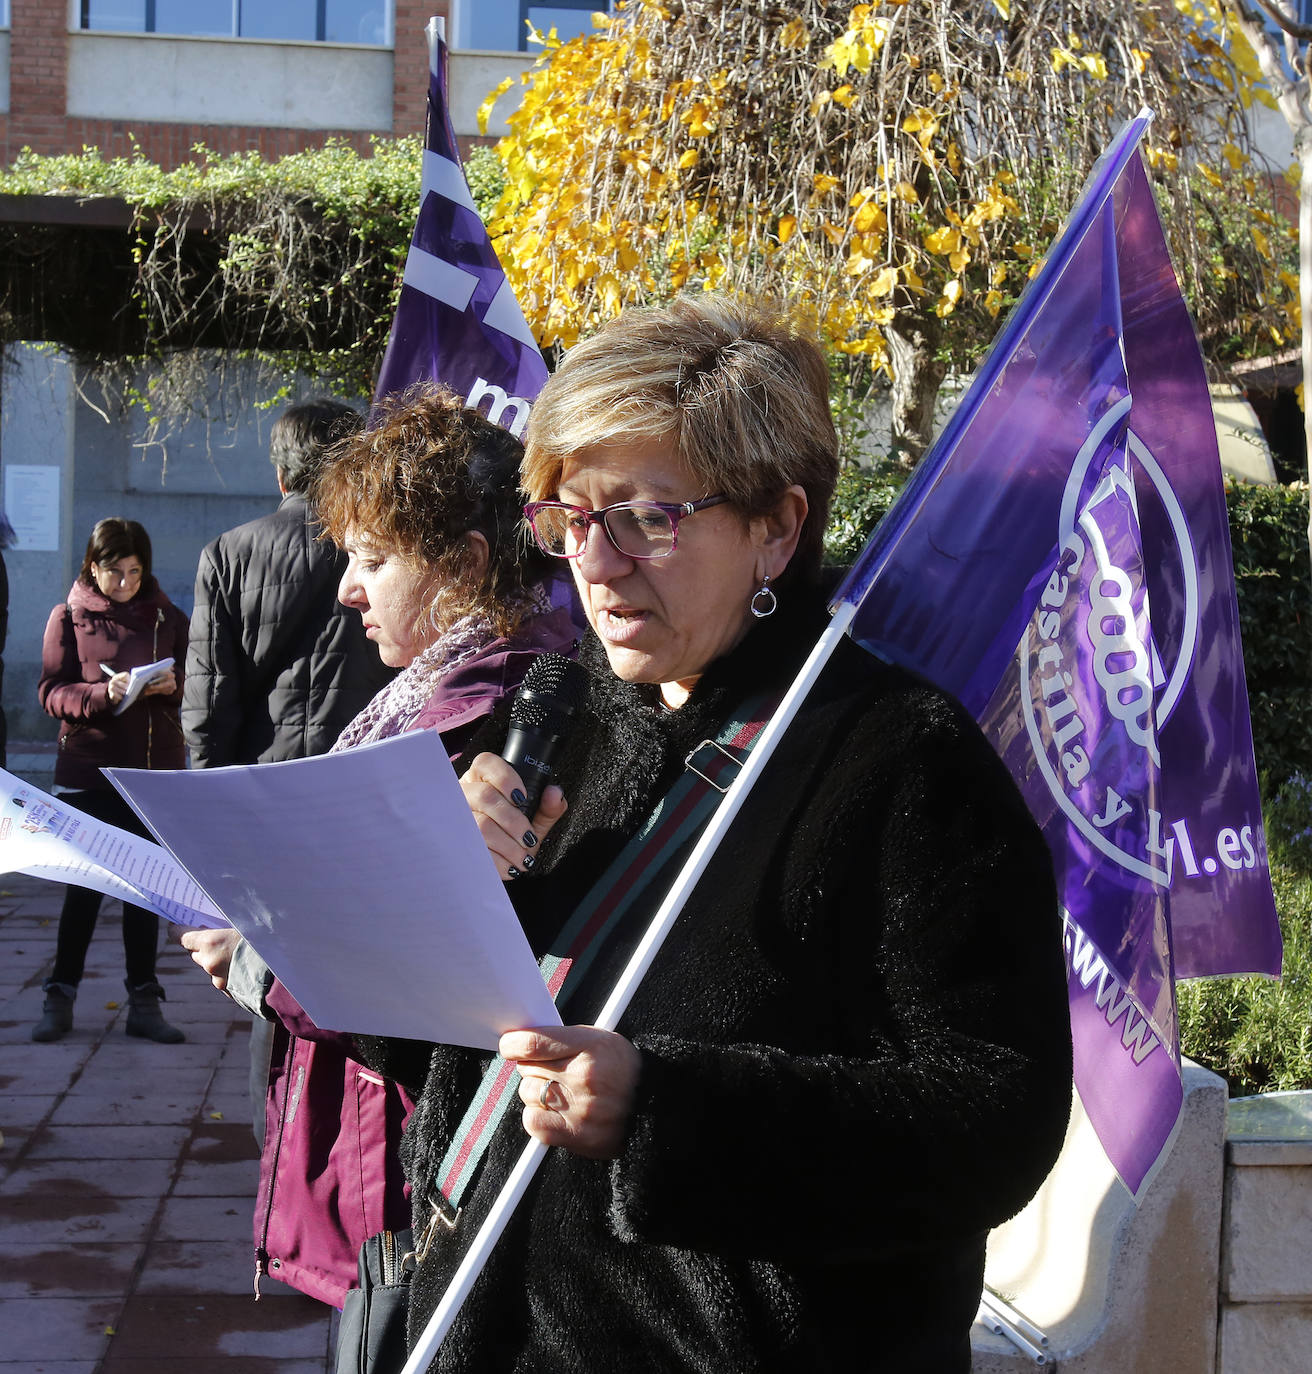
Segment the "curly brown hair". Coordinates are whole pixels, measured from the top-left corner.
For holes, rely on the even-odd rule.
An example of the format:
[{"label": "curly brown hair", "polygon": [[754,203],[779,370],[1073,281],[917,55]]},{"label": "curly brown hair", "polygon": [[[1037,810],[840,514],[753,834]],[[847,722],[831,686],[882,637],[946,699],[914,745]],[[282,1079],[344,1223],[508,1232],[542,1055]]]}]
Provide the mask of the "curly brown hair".
[{"label": "curly brown hair", "polygon": [[[427,619],[439,633],[469,613],[485,614],[500,635],[511,635],[525,616],[523,589],[550,574],[548,560],[524,539],[518,478],[523,447],[514,436],[468,406],[449,388],[422,383],[383,401],[365,429],[340,441],[328,452],[312,487],[312,499],[325,536],[342,545],[349,531],[381,549],[409,559],[432,575],[434,590],[417,623]],[[486,573],[478,579],[465,535],[475,530],[483,535],[490,549]]]}]

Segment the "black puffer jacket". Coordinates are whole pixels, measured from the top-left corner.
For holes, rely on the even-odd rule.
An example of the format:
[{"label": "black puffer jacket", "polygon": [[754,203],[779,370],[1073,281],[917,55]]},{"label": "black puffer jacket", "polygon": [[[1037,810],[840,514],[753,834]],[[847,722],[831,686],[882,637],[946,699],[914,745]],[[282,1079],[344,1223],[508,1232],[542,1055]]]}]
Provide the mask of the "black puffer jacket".
[{"label": "black puffer jacket", "polygon": [[196,578],[182,721],[195,767],[284,760],[326,753],[349,722],[392,676],[364,634],[360,615],[335,599],[345,560],[331,545],[317,540],[305,497],[295,493],[287,495],[276,512],[228,531],[204,549]]},{"label": "black puffer jacket", "polygon": [[[804,1371],[964,1371],[982,1278],[985,1233],[1030,1198],[1060,1150],[1070,1101],[1070,1041],[1055,888],[1046,849],[1009,776],[972,721],[939,691],[843,642],[804,705],[680,917],[619,1027],[643,1053],[636,1107],[621,1157],[603,1164],[551,1149],[432,1366],[445,1372]],[[785,686],[824,623],[819,605],[766,620],[705,675],[682,710],[662,712],[655,689],[616,681],[592,636],[582,655],[594,674],[588,717],[572,738],[561,771],[571,808],[510,895],[538,952],[682,768],[684,756],[746,698],[770,684]],[[480,1055],[447,1047],[361,1041],[364,1052],[423,1092],[402,1148],[415,1197],[422,1196],[477,1082]],[[452,1240],[444,1236],[414,1277],[410,1338],[414,1342],[527,1138],[513,1109],[493,1143]],[[563,1014],[567,1024],[593,1020],[638,934],[630,928],[595,964]],[[654,884],[644,903],[649,915],[666,884]]]}]

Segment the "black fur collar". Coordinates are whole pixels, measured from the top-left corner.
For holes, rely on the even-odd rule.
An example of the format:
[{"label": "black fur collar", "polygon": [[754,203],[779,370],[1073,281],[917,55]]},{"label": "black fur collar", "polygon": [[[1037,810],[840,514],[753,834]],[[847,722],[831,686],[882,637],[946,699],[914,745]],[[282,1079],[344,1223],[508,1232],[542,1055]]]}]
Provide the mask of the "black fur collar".
[{"label": "black fur collar", "polygon": [[[703,740],[714,737],[735,708],[762,690],[782,690],[793,677],[827,624],[825,592],[794,588],[773,616],[753,624],[742,641],[728,654],[711,664],[681,708],[671,711],[662,706],[658,685],[625,683],[611,672],[603,645],[590,630],[584,637],[578,658],[592,676],[584,716],[564,750],[558,773],[571,807],[544,846],[540,863],[550,872],[555,854],[565,848],[589,866],[607,862],[677,779],[688,753]],[[581,842],[587,854],[577,853]]]}]

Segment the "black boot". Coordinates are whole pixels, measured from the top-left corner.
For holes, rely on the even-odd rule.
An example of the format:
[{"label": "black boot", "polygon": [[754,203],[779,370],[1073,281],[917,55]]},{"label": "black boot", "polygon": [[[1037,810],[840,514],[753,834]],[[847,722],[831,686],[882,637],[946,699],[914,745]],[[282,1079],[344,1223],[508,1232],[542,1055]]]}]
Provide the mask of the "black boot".
[{"label": "black boot", "polygon": [[31,1032],[31,1039],[35,1042],[47,1043],[59,1040],[73,1028],[73,1005],[77,990],[75,986],[47,980],[42,987],[46,995],[43,1006],[43,1015]]},{"label": "black boot", "polygon": [[159,1003],[165,999],[164,989],[154,981],[133,987],[125,982],[129,993],[129,1009],[126,1026],[126,1035],[152,1040],[159,1043],[174,1044],[185,1041],[185,1033],[163,1019]]}]

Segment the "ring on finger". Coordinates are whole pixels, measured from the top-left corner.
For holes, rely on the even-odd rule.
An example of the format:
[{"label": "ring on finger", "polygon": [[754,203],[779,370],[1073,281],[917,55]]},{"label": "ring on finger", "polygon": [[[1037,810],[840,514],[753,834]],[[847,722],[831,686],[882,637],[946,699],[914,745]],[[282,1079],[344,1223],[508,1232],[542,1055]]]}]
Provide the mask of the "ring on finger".
[{"label": "ring on finger", "polygon": [[557,1109],[552,1105],[551,1098],[551,1091],[555,1085],[553,1079],[544,1080],[538,1096],[538,1104],[541,1109],[548,1111],[554,1111]]}]

